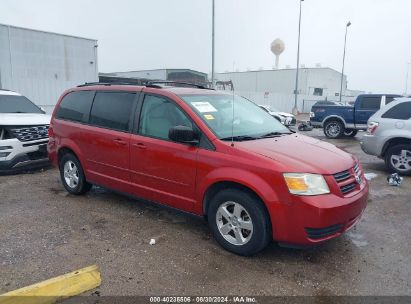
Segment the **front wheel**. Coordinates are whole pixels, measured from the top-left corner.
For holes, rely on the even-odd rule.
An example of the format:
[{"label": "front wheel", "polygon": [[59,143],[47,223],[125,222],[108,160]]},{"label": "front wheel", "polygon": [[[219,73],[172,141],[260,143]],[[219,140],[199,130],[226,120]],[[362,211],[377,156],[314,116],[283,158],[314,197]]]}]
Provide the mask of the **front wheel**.
[{"label": "front wheel", "polygon": [[208,211],[208,215],[209,225],[215,238],[220,245],[227,250],[234,253],[245,256],[253,255],[264,249],[271,239],[271,227],[267,212],[259,199],[248,192],[235,189],[225,189],[218,193],[212,198]]},{"label": "front wheel", "polygon": [[344,134],[345,137],[355,137],[357,135],[358,131],[359,130],[353,129],[345,129]]},{"label": "front wheel", "polygon": [[386,153],[385,158],[385,163],[389,170],[396,173],[404,175],[411,175],[411,144],[402,144],[390,147]]},{"label": "front wheel", "polygon": [[83,194],[90,190],[92,185],[86,181],[83,169],[78,159],[71,153],[66,153],[62,158],[60,162],[60,174],[63,185],[68,192],[72,194],[77,195]]},{"label": "front wheel", "polygon": [[338,120],[328,120],[324,125],[324,133],[328,138],[335,139],[339,138],[343,136],[345,130],[344,126],[342,122]]}]

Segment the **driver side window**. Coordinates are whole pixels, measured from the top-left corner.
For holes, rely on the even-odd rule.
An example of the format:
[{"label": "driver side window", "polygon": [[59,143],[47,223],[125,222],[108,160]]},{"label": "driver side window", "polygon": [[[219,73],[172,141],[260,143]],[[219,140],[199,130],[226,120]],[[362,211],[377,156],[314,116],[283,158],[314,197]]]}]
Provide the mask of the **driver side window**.
[{"label": "driver side window", "polygon": [[169,140],[168,135],[169,129],[175,126],[187,126],[193,128],[192,123],[183,112],[183,111],[172,102],[165,98],[149,95],[145,95],[140,117],[139,131],[138,132],[140,135],[162,139]]}]

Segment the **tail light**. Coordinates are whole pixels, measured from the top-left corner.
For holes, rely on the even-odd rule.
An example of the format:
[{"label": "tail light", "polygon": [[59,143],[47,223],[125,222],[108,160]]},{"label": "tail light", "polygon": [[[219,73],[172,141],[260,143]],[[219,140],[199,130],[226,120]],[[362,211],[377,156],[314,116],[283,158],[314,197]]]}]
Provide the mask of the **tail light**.
[{"label": "tail light", "polygon": [[48,137],[51,138],[55,135],[54,134],[52,126],[53,125],[49,125],[48,132]]},{"label": "tail light", "polygon": [[369,135],[373,135],[375,134],[377,129],[379,125],[379,123],[377,122],[368,122],[367,129],[367,134]]},{"label": "tail light", "polygon": [[314,112],[310,112],[310,118],[314,118],[315,117],[315,113]]}]

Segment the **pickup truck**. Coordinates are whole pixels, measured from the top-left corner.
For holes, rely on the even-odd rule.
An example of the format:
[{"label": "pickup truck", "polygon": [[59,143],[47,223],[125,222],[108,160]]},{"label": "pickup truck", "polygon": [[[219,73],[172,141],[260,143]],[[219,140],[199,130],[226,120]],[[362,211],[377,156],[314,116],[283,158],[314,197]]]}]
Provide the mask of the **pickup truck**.
[{"label": "pickup truck", "polygon": [[362,94],[357,97],[354,106],[330,105],[314,105],[311,110],[310,117],[310,122],[313,127],[322,127],[325,135],[329,138],[339,138],[343,136],[353,137],[357,134],[358,130],[367,130],[367,120],[382,107],[402,95],[386,94]]}]

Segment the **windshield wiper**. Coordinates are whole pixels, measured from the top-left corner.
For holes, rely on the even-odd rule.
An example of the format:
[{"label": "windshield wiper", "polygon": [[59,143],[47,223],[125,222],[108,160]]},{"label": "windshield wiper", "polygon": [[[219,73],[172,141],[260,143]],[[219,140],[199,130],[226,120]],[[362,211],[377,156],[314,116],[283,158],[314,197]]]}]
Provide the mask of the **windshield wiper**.
[{"label": "windshield wiper", "polygon": [[260,138],[265,138],[278,137],[284,135],[288,135],[292,133],[286,132],[271,132],[266,134],[265,134],[259,137]]},{"label": "windshield wiper", "polygon": [[221,138],[221,140],[226,141],[232,141],[230,140],[237,141],[242,141],[255,140],[260,138],[258,137],[256,137],[244,135],[239,135],[241,136],[235,136],[231,137]]}]

